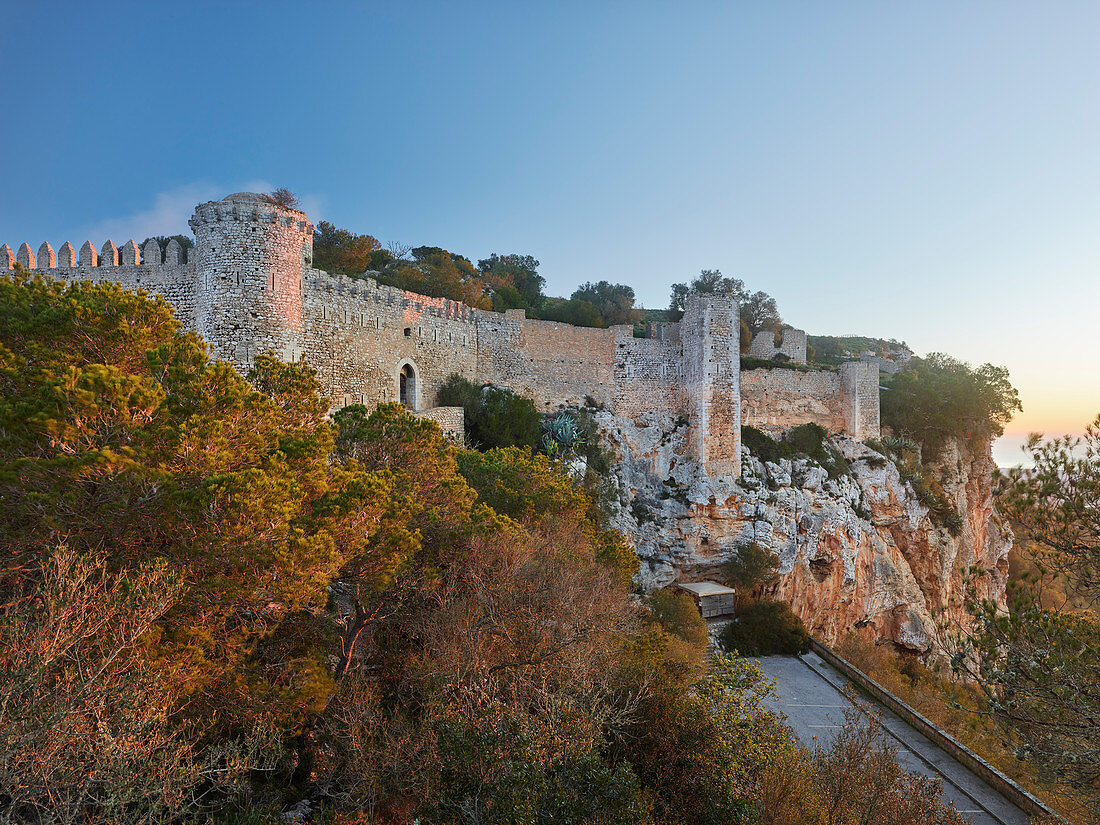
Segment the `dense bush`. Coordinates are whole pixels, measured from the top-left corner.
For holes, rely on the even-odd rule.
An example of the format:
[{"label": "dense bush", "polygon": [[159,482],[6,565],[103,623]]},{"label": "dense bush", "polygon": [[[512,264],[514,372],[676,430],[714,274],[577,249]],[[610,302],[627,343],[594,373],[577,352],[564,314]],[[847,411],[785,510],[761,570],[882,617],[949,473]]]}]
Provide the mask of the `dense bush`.
[{"label": "dense bush", "polygon": [[912,438],[922,445],[924,462],[935,459],[948,437],[982,441],[1000,436],[1005,426],[1022,406],[1016,390],[1010,383],[1007,369],[986,363],[975,369],[964,363],[939,353],[933,353],[925,359],[915,359],[902,371],[894,375],[881,395],[881,421],[892,428],[896,435]]},{"label": "dense bush", "polygon": [[641,310],[634,306],[635,294],[633,288],[622,284],[613,284],[606,281],[586,282],[576,289],[570,297],[570,302],[585,301],[595,306],[599,314],[600,327],[628,324],[632,325],[641,318]]},{"label": "dense bush", "polygon": [[666,587],[652,593],[646,600],[647,605],[659,623],[665,630],[678,636],[688,642],[700,646],[705,646],[707,642],[707,625],[694,601],[689,594],[671,587]]},{"label": "dense bush", "polygon": [[454,373],[449,377],[439,390],[437,401],[440,406],[462,406],[464,410],[464,427],[467,440],[470,445],[479,449],[489,449],[516,446],[538,449],[542,438],[542,419],[532,401],[507,389],[488,385],[480,386]]},{"label": "dense bush", "polygon": [[750,450],[761,461],[776,463],[781,459],[790,459],[802,454],[815,461],[826,470],[832,479],[850,473],[850,466],[842,454],[826,442],[827,432],[817,424],[809,423],[789,429],[780,439],[774,439],[756,428],[743,425],[741,429],[742,445]]},{"label": "dense bush", "polygon": [[[209,361],[201,340],[181,330],[166,302],[142,297],[107,283],[61,282],[18,274],[0,280],[0,425],[6,434],[0,443],[0,628],[19,631],[21,643],[0,645],[0,672],[34,675],[32,680],[6,680],[0,701],[7,709],[0,770],[10,777],[15,753],[23,753],[21,765],[45,778],[5,781],[5,796],[34,811],[64,782],[64,770],[89,766],[97,781],[80,780],[94,809],[108,805],[108,773],[129,771],[127,758],[104,767],[104,754],[120,744],[164,743],[157,758],[137,759],[133,785],[117,784],[109,804],[133,805],[137,821],[154,788],[174,788],[180,796],[152,795],[181,812],[208,804],[203,794],[180,791],[180,783],[206,772],[217,787],[232,786],[262,767],[273,777],[287,778],[309,745],[280,747],[323,708],[336,683],[327,663],[336,643],[332,623],[321,615],[333,576],[355,558],[366,556],[395,495],[392,475],[334,461],[334,432],[311,369],[259,355],[249,382],[227,364]],[[410,555],[410,545],[397,543],[372,563],[365,587],[380,587]],[[67,640],[58,650],[24,648],[37,639]],[[58,686],[49,704],[40,700],[50,684]],[[64,619],[82,613],[83,628]],[[73,760],[50,756],[67,750]]]},{"label": "dense bush", "polygon": [[464,450],[457,454],[458,469],[469,485],[478,493],[479,499],[499,513],[544,532],[560,535],[563,547],[575,544],[590,547],[598,561],[617,571],[622,582],[629,582],[638,569],[638,560],[631,545],[620,533],[605,526],[601,511],[586,488],[564,473],[546,455],[533,455],[522,449],[514,447],[483,452]]},{"label": "dense bush", "polygon": [[792,446],[784,441],[774,439],[758,429],[744,424],[741,428],[741,442],[743,447],[747,449],[762,462],[768,462],[777,463],[780,459],[793,457],[795,452]]},{"label": "dense bush", "polygon": [[749,602],[739,612],[735,621],[725,627],[720,640],[725,650],[751,656],[804,653],[809,649],[810,637],[801,620],[790,608],[786,602],[766,600]]},{"label": "dense bush", "polygon": [[375,237],[368,235],[359,235],[337,227],[324,220],[318,222],[314,230],[312,263],[314,267],[328,272],[349,275],[358,275],[368,270],[376,270],[379,266],[377,253],[382,250],[382,245]]}]

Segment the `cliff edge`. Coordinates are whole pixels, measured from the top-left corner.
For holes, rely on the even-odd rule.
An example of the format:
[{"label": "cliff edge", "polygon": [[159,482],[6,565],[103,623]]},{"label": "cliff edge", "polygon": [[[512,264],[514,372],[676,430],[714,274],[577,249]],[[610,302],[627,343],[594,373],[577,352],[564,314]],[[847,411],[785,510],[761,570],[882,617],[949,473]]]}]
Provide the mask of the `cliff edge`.
[{"label": "cliff edge", "polygon": [[767,463],[744,448],[740,478],[712,477],[685,450],[686,425],[656,413],[633,421],[598,412],[600,428],[620,457],[613,470],[618,499],[613,519],[619,529],[633,538],[641,561],[640,583],[647,591],[676,581],[720,578],[721,567],[751,542],[777,554],[780,577],[765,589],[769,596],[787,601],[813,633],[833,645],[851,629],[915,653],[930,653],[944,623],[968,624],[964,601],[968,572],[975,569],[978,594],[1004,605],[1011,534],[995,514],[991,486],[993,463],[988,441],[977,445],[949,441],[932,470],[942,486],[943,495],[960,516],[953,531],[939,522],[890,458],[847,436],[832,436],[826,443],[847,459],[847,470],[830,476],[825,467],[803,455]]}]

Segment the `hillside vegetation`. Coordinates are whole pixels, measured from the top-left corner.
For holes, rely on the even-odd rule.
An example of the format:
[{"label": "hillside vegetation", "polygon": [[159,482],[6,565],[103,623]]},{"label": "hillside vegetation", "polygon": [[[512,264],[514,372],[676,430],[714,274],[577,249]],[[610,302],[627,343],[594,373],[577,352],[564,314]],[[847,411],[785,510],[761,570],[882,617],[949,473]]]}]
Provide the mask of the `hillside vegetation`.
[{"label": "hillside vegetation", "polygon": [[839,336],[823,335],[808,335],[807,341],[809,359],[819,364],[836,365],[848,360],[858,359],[862,353],[867,352],[890,361],[901,363],[908,360],[912,353],[905,342],[900,342],[895,339],[885,339],[854,335]]},{"label": "hillside vegetation", "polygon": [[494,254],[474,264],[468,257],[438,247],[391,244],[385,247],[374,236],[355,233],[322,220],[316,227],[313,243],[313,265],[326,271],[356,277],[371,277],[382,284],[421,294],[460,301],[473,307],[501,312],[511,309],[524,309],[529,317],[564,322],[579,326],[606,327],[618,324],[634,324],[641,319],[641,309],[635,306],[635,294],[632,287],[603,281],[581,284],[568,299],[544,295],[545,279],[538,271],[540,262],[528,254]]},{"label": "hillside vegetation", "polygon": [[[493,254],[475,264],[468,257],[434,246],[411,246],[395,243],[384,245],[371,234],[359,234],[321,220],[314,229],[312,265],[325,271],[360,278],[370,277],[382,284],[425,295],[456,300],[473,307],[501,312],[511,309],[523,309],[530,318],[561,322],[578,326],[604,328],[616,325],[638,325],[644,320],[680,320],[688,293],[729,294],[737,297],[741,315],[743,347],[748,348],[756,331],[783,328],[775,300],[765,292],[750,292],[739,279],[722,276],[719,270],[704,270],[690,282],[672,284],[669,311],[646,311],[637,303],[633,287],[604,280],[583,283],[567,298],[545,294],[546,279],[537,271],[541,263],[530,254]],[[281,189],[283,195],[293,199],[293,194]]]},{"label": "hillside vegetation", "polygon": [[922,457],[925,462],[933,460],[950,436],[973,444],[984,444],[1003,434],[1005,426],[1022,406],[1016,389],[1011,385],[1007,368],[984,364],[976,368],[941,353],[933,353],[924,358],[914,358],[906,368],[891,377],[881,395],[881,420],[898,436],[916,441],[923,449]]},{"label": "hillside vegetation", "polygon": [[938,803],[936,785],[901,772],[891,750],[853,719],[831,744],[807,752],[764,704],[770,687],[750,661],[728,656],[705,660],[702,635],[674,606],[631,600],[634,554],[555,458],[518,447],[466,452],[446,443],[436,425],[395,406],[345,408],[330,419],[311,368],[260,355],[247,379],[207,356],[202,340],[181,330],[166,303],[101,283],[64,283],[18,273],[0,279],[0,672],[0,819],[15,822],[284,822],[282,811],[332,823],[957,823],[962,818]]}]

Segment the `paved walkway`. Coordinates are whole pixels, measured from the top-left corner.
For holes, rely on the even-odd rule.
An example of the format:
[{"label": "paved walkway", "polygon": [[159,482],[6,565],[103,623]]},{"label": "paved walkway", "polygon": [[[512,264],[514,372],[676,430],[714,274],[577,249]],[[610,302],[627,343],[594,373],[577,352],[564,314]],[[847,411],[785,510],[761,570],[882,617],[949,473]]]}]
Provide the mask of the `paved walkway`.
[{"label": "paved walkway", "polygon": [[[892,712],[861,696],[860,702],[873,706],[882,714],[883,726],[897,745],[899,763],[907,770],[941,778],[944,795],[974,825],[1027,825],[1030,821],[1026,814]],[[759,662],[762,671],[777,682],[777,705],[798,737],[807,745],[816,739],[823,745],[827,743],[831,731],[844,723],[844,710],[852,705],[841,691],[849,680],[814,653],[808,653],[803,658],[780,656],[761,658]]]}]

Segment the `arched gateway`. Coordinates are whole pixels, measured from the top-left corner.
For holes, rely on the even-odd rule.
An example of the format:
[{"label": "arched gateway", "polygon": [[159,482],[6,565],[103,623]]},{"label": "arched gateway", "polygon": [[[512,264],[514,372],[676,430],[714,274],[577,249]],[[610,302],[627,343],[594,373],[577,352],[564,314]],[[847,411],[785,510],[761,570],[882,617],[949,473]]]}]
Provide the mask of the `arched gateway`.
[{"label": "arched gateway", "polygon": [[399,399],[401,404],[414,411],[417,410],[418,393],[416,368],[411,363],[407,361],[401,366],[398,379],[399,385]]}]

